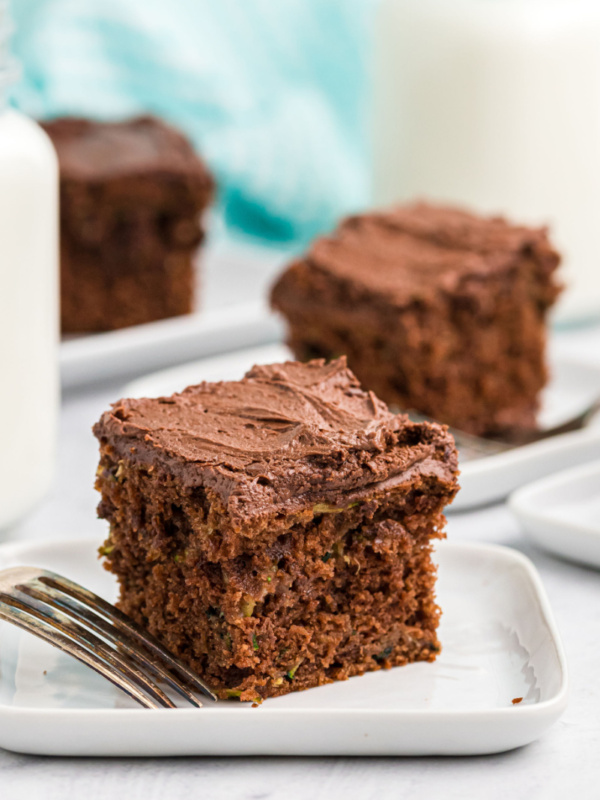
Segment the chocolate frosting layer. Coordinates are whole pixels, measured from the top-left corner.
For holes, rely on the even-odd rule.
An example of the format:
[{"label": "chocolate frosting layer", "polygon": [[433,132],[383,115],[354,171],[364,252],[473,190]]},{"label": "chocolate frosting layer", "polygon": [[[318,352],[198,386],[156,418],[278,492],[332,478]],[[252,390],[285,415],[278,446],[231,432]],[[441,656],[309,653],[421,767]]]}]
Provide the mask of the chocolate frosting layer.
[{"label": "chocolate frosting layer", "polygon": [[323,361],[256,366],[239,382],[203,383],[167,398],[122,400],[105,413],[94,428],[95,436],[111,445],[120,457],[164,467],[187,487],[208,486],[219,493],[233,518],[243,519],[278,509],[300,509],[315,502],[344,503],[367,492],[413,479],[416,475],[429,476],[454,487],[457,473],[457,459],[454,443],[444,426],[410,422],[407,417],[392,414],[371,392],[364,392],[342,358],[327,364]]},{"label": "chocolate frosting layer", "polygon": [[[459,209],[418,203],[347,218],[331,236],[322,238],[315,242],[301,263],[361,286],[368,291],[384,294],[387,302],[402,305],[416,298],[426,298],[441,291],[453,292],[465,278],[475,279],[516,267],[527,254],[532,256],[531,269],[547,276],[559,264],[559,257],[549,244],[546,229],[515,226],[500,217],[480,217]],[[548,302],[554,299],[555,291]]]},{"label": "chocolate frosting layer", "polygon": [[90,181],[107,180],[125,176],[145,175],[149,172],[178,174],[191,180],[198,180],[212,187],[212,179],[207,169],[184,136],[161,120],[150,116],[144,116],[121,122],[101,122],[80,118],[61,118],[42,123],[57,150],[62,178],[78,181]]}]

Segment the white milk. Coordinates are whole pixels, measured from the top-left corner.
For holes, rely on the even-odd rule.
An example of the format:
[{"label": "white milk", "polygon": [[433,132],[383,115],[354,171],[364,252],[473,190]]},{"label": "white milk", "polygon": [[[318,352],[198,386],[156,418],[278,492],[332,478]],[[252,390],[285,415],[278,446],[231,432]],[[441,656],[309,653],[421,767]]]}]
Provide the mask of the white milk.
[{"label": "white milk", "polygon": [[[58,398],[58,169],[53,148],[43,131],[32,121],[4,105],[4,95],[9,71],[8,62],[0,63],[0,529],[14,522],[43,495],[52,478],[57,424]],[[0,39],[3,31],[2,22],[3,6],[0,1]]]},{"label": "white milk", "polygon": [[550,225],[552,238],[564,255],[563,279],[569,286],[559,304],[558,315],[565,321],[600,315],[600,2],[590,0],[383,0],[378,13],[375,42],[373,143],[374,147],[373,201],[377,204],[416,198],[427,198],[465,205],[482,212],[502,212],[518,222]]}]

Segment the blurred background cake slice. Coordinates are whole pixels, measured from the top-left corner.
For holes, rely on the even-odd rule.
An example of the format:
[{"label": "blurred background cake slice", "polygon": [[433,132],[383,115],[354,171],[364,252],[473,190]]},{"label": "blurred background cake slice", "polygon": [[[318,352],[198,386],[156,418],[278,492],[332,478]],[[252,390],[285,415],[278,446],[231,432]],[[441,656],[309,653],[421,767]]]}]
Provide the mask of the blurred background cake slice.
[{"label": "blurred background cake slice", "polygon": [[468,432],[481,435],[496,435],[534,426],[540,391],[548,378],[545,364],[546,316],[560,290],[554,274],[560,260],[544,230],[513,225],[500,217],[484,218],[461,210],[422,203],[350,217],[330,236],[316,240],[305,256],[291,265],[281,276],[272,290],[272,305],[286,317],[289,324],[288,343],[299,359],[347,354],[349,365],[362,383],[390,404],[406,409],[413,409]]},{"label": "blurred background cake slice", "polygon": [[195,290],[194,255],[204,236],[200,216],[210,203],[214,189],[213,178],[184,135],[155,117],[145,116],[122,122],[99,122],[83,119],[63,118],[43,123],[58,153],[60,169],[61,233],[61,318],[63,333],[78,333],[110,330],[188,313],[192,310]]}]

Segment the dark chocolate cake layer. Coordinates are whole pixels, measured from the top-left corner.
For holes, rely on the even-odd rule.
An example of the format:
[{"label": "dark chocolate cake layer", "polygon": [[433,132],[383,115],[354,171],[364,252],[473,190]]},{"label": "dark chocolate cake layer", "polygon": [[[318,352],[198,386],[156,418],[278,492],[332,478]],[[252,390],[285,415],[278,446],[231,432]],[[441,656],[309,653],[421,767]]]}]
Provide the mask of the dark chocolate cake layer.
[{"label": "dark chocolate cake layer", "polygon": [[332,236],[317,240],[304,258],[289,266],[272,290],[272,305],[288,318],[290,345],[298,358],[346,356],[362,383],[388,402],[405,409],[414,409],[473,433],[496,434],[516,428],[534,426],[539,393],[546,380],[544,358],[546,313],[559,292],[553,274],[560,260],[543,230],[514,226],[499,218],[481,218],[460,210],[420,204],[353,217],[345,221]]},{"label": "dark chocolate cake layer", "polygon": [[110,521],[111,533],[102,551],[121,584],[121,607],[158,636],[173,651],[202,674],[222,695],[258,699],[413,660],[432,660],[440,648],[436,634],[439,612],[434,599],[435,569],[431,561],[431,540],[443,535],[443,509],[457,491],[457,460],[453,441],[444,428],[393,415],[372,393],[364,392],[342,359],[327,365],[322,362],[255,367],[240,382],[201,384],[169,398],[120,401],[94,428],[102,448],[97,486],[103,494],[98,513]]},{"label": "dark chocolate cake layer", "polygon": [[61,311],[63,333],[108,330],[191,312],[194,292],[193,256],[204,235],[199,217],[212,198],[215,186],[208,171],[183,135],[158,119],[142,117],[119,123],[106,123],[74,118],[64,118],[43,123],[58,153],[60,170],[61,230]]}]

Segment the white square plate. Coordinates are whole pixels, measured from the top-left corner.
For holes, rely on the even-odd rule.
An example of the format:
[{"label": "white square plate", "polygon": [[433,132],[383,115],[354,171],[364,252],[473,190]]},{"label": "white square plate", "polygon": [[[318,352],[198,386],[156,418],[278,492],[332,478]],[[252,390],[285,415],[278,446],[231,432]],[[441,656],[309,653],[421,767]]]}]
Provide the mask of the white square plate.
[{"label": "white square plate", "polygon": [[[494,455],[461,462],[461,489],[449,510],[453,512],[500,501],[525,484],[562,469],[591,461],[600,457],[600,413],[584,430],[564,434]],[[255,364],[278,362],[294,358],[284,345],[269,345],[202,360],[148,375],[126,386],[121,395],[125,397],[155,397],[170,394],[202,381],[237,380]],[[578,414],[600,395],[600,367],[575,362],[562,357],[552,357],[551,362],[551,381],[543,394],[539,425],[546,427],[557,425]]]},{"label": "white square plate", "polygon": [[519,520],[526,535],[540,547],[570,560],[600,568],[600,460],[579,467],[563,471],[528,485],[511,496],[509,505]]},{"label": "white square plate", "polygon": [[[0,747],[27,753],[79,756],[256,755],[470,755],[503,751],[533,742],[562,714],[567,702],[567,673],[564,653],[540,578],[529,560],[515,551],[494,545],[440,542],[436,550],[439,567],[438,598],[443,611],[440,633],[443,650],[436,663],[408,665],[265,701],[259,708],[229,700],[199,709],[148,711],[140,708],[101,677],[69,657],[7,623],[0,624]],[[51,569],[76,580],[112,601],[115,595],[115,583],[96,558],[97,541],[81,540],[46,544],[12,544],[0,546],[0,568],[25,564]]]}]

